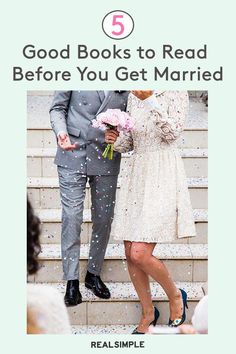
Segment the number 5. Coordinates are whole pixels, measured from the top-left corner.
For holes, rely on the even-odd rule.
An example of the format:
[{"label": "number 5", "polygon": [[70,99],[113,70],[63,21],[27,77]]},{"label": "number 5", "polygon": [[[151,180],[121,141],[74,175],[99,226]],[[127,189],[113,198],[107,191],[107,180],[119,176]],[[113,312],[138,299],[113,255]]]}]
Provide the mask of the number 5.
[{"label": "number 5", "polygon": [[118,25],[120,28],[121,29],[117,32],[118,31],[112,31],[112,34],[118,36],[122,34],[123,34],[123,33],[125,29],[123,23],[119,21],[117,21],[117,19],[125,17],[122,15],[113,15],[112,26],[114,26]]}]

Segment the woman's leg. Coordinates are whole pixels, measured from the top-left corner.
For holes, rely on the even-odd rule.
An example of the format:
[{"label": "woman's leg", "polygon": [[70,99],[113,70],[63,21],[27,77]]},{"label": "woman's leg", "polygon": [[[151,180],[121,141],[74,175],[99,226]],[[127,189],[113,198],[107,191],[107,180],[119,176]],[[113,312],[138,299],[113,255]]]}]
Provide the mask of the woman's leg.
[{"label": "woman's leg", "polygon": [[132,244],[130,256],[132,264],[137,267],[157,281],[161,285],[168,297],[170,304],[170,319],[180,318],[182,316],[183,308],[183,303],[181,294],[179,290],[175,285],[168,271],[163,262],[158,259],[152,255],[154,249],[156,244],[155,243],[133,242]]},{"label": "woman's leg", "polygon": [[130,256],[131,252],[132,242],[124,241],[126,258],[128,267],[129,274],[132,282],[139,297],[142,308],[142,317],[139,323],[137,330],[141,332],[146,332],[148,328],[150,323],[154,318],[154,310],[152,302],[149,278],[147,274],[133,263]]}]

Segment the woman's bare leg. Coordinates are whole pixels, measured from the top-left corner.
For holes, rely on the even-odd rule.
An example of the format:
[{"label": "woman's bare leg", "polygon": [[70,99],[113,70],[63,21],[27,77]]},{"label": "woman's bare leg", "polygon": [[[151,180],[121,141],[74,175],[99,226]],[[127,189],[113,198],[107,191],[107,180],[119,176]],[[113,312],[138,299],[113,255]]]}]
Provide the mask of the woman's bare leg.
[{"label": "woman's bare leg", "polygon": [[183,303],[181,294],[179,290],[175,285],[168,271],[163,262],[158,259],[152,255],[154,249],[156,244],[155,243],[133,242],[131,247],[131,251],[130,256],[132,264],[139,268],[148,275],[149,275],[161,285],[168,297],[170,306],[170,319],[180,318],[182,316],[183,308]]},{"label": "woman's bare leg", "polygon": [[134,264],[131,260],[130,256],[131,252],[132,242],[124,241],[126,258],[128,267],[129,274],[132,282],[138,295],[142,308],[142,316],[137,329],[140,332],[147,332],[150,323],[154,318],[154,310],[152,302],[150,286],[149,278],[147,274],[141,269]]}]

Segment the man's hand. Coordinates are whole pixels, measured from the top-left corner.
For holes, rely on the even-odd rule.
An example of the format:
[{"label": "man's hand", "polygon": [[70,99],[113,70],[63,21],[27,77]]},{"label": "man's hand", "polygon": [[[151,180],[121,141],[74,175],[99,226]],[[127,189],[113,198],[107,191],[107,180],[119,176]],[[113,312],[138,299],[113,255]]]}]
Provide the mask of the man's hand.
[{"label": "man's hand", "polygon": [[71,142],[68,135],[65,133],[60,133],[58,136],[58,145],[64,150],[69,151],[75,149],[77,146],[77,144],[71,144]]},{"label": "man's hand", "polygon": [[105,142],[109,144],[114,144],[116,141],[119,135],[119,132],[117,130],[111,129],[107,129],[105,132]]},{"label": "man's hand", "polygon": [[133,90],[135,91],[131,91],[133,95],[134,95],[141,100],[144,100],[149,97],[152,96],[153,92],[152,90],[141,91],[141,90],[139,91],[135,90],[137,91]]}]

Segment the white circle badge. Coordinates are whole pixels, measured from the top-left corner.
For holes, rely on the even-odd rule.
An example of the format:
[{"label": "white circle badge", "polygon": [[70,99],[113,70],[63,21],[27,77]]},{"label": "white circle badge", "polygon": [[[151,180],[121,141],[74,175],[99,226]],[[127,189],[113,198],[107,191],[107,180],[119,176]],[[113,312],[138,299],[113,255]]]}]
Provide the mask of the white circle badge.
[{"label": "white circle badge", "polygon": [[109,13],[103,18],[102,25],[103,30],[106,35],[111,38],[114,39],[118,40],[123,39],[129,36],[132,32],[134,28],[134,23],[133,19],[127,12],[120,10],[116,10]]}]

